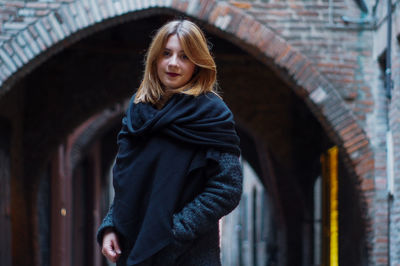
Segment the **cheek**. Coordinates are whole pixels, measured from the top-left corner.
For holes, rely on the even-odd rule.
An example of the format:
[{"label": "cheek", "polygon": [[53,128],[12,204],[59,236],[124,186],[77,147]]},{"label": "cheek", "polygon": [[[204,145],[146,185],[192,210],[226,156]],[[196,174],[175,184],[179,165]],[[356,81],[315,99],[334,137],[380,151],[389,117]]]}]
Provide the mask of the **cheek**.
[{"label": "cheek", "polygon": [[195,70],[195,66],[193,63],[189,65],[188,64],[187,71],[190,76],[193,76]]},{"label": "cheek", "polygon": [[159,77],[163,72],[163,67],[162,60],[158,60],[157,63],[157,73]]}]

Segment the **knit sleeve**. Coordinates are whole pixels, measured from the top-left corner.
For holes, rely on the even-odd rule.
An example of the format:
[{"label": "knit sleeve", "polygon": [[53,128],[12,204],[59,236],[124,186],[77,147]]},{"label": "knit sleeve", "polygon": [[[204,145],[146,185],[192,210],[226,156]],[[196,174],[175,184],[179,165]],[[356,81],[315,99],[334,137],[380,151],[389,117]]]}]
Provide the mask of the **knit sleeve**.
[{"label": "knit sleeve", "polygon": [[173,216],[173,234],[176,239],[184,241],[188,240],[192,240],[203,234],[212,228],[217,223],[219,219],[233,210],[238,204],[240,200],[242,191],[242,178],[243,180],[241,165],[238,156],[230,153],[221,153],[219,164],[219,172],[210,178],[206,183],[205,189],[192,201],[187,204],[182,210]]},{"label": "knit sleeve", "polygon": [[114,203],[112,203],[107,214],[103,220],[97,231],[97,235],[96,237],[97,241],[100,246],[102,245],[102,243],[104,232],[107,228],[112,228],[114,227],[113,218],[112,219],[113,215]]}]

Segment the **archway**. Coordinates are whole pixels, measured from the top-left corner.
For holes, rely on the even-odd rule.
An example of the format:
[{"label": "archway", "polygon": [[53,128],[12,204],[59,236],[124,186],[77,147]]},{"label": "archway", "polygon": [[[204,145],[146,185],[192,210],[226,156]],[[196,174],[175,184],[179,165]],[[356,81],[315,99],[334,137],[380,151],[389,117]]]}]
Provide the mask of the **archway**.
[{"label": "archway", "polygon": [[[118,27],[125,27],[121,22],[138,21],[155,14],[179,14],[183,11],[193,17],[207,30],[215,35],[215,39],[228,40],[234,44],[232,54],[243,56],[244,62],[255,55],[259,60],[258,64],[253,58],[254,67],[260,70],[258,76],[263,76],[264,69],[269,69],[268,75],[278,77],[281,81],[279,87],[287,88],[279,93],[283,93],[287,103],[281,105],[287,107],[293,102],[294,110],[285,109],[289,117],[298,107],[307,118],[313,117],[310,123],[315,125],[315,116],[322,125],[326,134],[331,142],[340,145],[347,170],[353,177],[368,181],[372,170],[371,165],[364,166],[358,158],[370,156],[367,138],[335,90],[312,66],[305,57],[298,53],[266,27],[229,5],[207,1],[199,1],[199,9],[191,9],[172,2],[168,9],[152,8],[135,12],[135,8],[126,10],[121,17],[110,18],[102,23],[94,25],[94,21],[83,26],[81,31],[70,32],[70,37],[64,36],[68,40],[80,39],[92,34],[81,42],[67,48],[50,40],[49,49],[33,59],[31,64],[16,71],[14,76],[5,79],[2,92],[8,91],[6,97],[13,97],[16,102],[20,92],[25,91],[24,115],[26,132],[23,152],[25,161],[29,161],[31,166],[27,165],[25,170],[33,177],[41,172],[35,168],[46,161],[54,149],[72,129],[76,127],[88,117],[116,102],[121,101],[131,93],[131,89],[140,77],[141,61],[142,54],[126,58],[118,54],[124,47],[109,49],[114,43],[103,44],[96,47],[96,37],[102,35],[126,33],[117,37],[123,39],[129,28],[114,30]],[[247,114],[240,111],[241,106],[234,98],[246,99],[240,93],[240,89],[231,90],[229,85],[224,85],[225,97],[235,113],[243,115],[238,117],[239,122],[256,131],[255,135],[263,135],[264,129],[257,132],[257,120],[263,122],[259,110],[246,108],[245,113],[252,110],[257,119],[252,121]],[[114,53],[120,64],[112,64],[108,59],[96,58],[97,64],[93,64],[91,52],[103,48],[102,52]],[[291,151],[275,148],[280,164],[294,160],[290,158]],[[52,121],[54,137],[45,138],[45,127],[40,123],[43,118]],[[262,102],[270,92],[257,91],[262,96],[248,99],[247,106],[251,106],[254,99]],[[166,17],[162,17],[156,23],[153,16],[150,23],[140,25],[142,32],[148,24],[153,30],[157,23],[164,21]],[[79,53],[82,65],[78,68],[65,68],[66,64],[76,67],[78,59],[70,56]],[[91,61],[91,66],[96,65],[101,72],[90,71],[82,66]],[[93,82],[100,74],[107,81],[93,87]],[[22,78],[24,71],[35,71],[17,84],[13,81]],[[128,78],[122,73],[136,73],[137,79]],[[39,154],[31,152],[44,147],[48,150]],[[79,80],[79,85],[68,77],[84,77]],[[52,70],[53,74],[44,82],[48,70]],[[66,103],[78,100],[80,104],[71,106]],[[57,29],[54,19],[50,16],[55,33]],[[92,33],[107,28],[111,30],[100,32],[98,36]],[[49,81],[57,90],[52,90],[46,85]],[[271,134],[265,134],[270,138],[268,142],[274,144]],[[142,47],[136,39],[133,47]],[[63,123],[56,124],[59,117],[63,117]],[[114,86],[118,87],[111,92],[106,89]],[[40,68],[33,68],[46,59]],[[87,71],[84,76],[78,71],[83,69]],[[35,190],[36,183],[27,184]],[[121,88],[112,83],[117,79]],[[61,48],[66,50],[53,56]],[[131,66],[129,62],[136,62],[137,66]],[[229,61],[229,53],[223,60]],[[304,101],[312,113],[305,108]],[[42,108],[37,108],[37,104],[42,104]],[[33,193],[28,198],[36,198]],[[69,4],[80,6],[77,2]],[[135,28],[133,33],[141,32]],[[65,64],[59,65],[61,59]],[[292,147],[287,143],[286,149]],[[241,47],[240,53],[235,50]],[[207,13],[213,9],[212,15]],[[66,16],[64,11],[59,11]]]},{"label": "archway", "polygon": [[[1,59],[0,65],[3,70],[3,74],[0,78],[0,95],[4,95],[18,79],[24,76],[53,55],[76,41],[105,28],[128,21],[148,16],[152,14],[182,14],[189,15],[203,24],[205,28],[236,44],[271,68],[286,82],[290,83],[293,90],[304,100],[330,136],[343,152],[350,171],[355,173],[361,182],[361,189],[370,189],[370,180],[373,169],[369,160],[368,165],[363,165],[359,158],[371,158],[368,138],[362,128],[335,89],[318,71],[308,59],[292,47],[270,29],[239,9],[227,3],[208,0],[189,1],[166,1],[162,3],[156,3],[152,1],[134,2],[114,2],[106,7],[104,2],[91,2],[86,6],[79,2],[74,2],[62,5],[55,5],[54,10],[42,18],[36,18],[31,27],[23,28],[1,47]],[[29,42],[29,47],[24,47],[25,42]]]}]

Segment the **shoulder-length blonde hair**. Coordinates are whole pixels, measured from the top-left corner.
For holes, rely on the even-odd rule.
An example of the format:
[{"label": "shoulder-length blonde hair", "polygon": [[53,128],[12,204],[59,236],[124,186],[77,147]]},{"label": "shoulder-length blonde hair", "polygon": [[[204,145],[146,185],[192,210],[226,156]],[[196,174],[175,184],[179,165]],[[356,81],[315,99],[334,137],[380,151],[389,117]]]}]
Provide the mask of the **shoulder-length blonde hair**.
[{"label": "shoulder-length blonde hair", "polygon": [[215,92],[216,82],[216,65],[214,60],[210,53],[205,36],[201,29],[195,24],[187,20],[174,20],[164,25],[158,30],[151,43],[146,56],[145,70],[143,78],[135,98],[135,103],[142,102],[155,104],[164,95],[164,90],[157,73],[157,61],[164,49],[169,36],[176,35],[179,40],[184,52],[191,62],[196,65],[196,69],[192,77],[188,83],[175,91],[190,95],[197,96],[204,93],[211,92]]}]

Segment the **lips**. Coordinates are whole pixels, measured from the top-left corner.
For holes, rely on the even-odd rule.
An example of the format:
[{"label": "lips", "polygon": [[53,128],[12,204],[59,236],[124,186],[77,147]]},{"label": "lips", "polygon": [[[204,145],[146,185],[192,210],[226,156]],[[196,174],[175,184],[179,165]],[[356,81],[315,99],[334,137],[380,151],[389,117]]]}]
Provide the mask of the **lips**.
[{"label": "lips", "polygon": [[167,72],[166,74],[171,77],[175,77],[179,76],[179,74],[170,72]]}]

